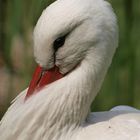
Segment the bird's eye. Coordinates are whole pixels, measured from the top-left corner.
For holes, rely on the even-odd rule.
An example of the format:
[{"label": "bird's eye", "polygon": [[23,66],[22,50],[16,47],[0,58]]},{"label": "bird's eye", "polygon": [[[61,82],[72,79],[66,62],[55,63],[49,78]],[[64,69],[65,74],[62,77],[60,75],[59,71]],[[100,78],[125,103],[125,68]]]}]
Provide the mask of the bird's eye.
[{"label": "bird's eye", "polygon": [[61,47],[64,45],[66,36],[67,35],[60,37],[55,40],[53,44],[54,50],[56,51]]}]

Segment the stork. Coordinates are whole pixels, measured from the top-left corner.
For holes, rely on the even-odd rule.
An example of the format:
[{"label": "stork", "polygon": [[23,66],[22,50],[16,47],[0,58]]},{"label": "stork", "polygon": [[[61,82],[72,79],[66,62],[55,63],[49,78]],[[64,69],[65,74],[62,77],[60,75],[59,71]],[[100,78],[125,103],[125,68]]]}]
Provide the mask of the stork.
[{"label": "stork", "polygon": [[0,140],[140,140],[140,115],[139,111],[130,107],[116,107],[109,111],[105,112],[98,112],[90,113],[90,107],[101,86],[105,76],[109,67],[118,44],[118,30],[116,18],[111,6],[107,1],[103,0],[57,0],[46,9],[44,10],[35,27],[33,36],[34,42],[34,51],[35,59],[39,66],[36,69],[32,80],[29,87],[25,90],[15,99],[2,119],[0,125]]}]

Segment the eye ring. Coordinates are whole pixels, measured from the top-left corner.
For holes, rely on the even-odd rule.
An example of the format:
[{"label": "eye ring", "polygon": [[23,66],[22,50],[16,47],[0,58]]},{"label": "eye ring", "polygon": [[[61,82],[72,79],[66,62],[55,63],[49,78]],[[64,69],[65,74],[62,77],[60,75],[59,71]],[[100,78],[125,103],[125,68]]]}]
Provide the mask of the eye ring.
[{"label": "eye ring", "polygon": [[55,52],[61,47],[65,44],[66,35],[61,37],[60,37],[55,40],[53,44],[53,49],[54,47]]}]

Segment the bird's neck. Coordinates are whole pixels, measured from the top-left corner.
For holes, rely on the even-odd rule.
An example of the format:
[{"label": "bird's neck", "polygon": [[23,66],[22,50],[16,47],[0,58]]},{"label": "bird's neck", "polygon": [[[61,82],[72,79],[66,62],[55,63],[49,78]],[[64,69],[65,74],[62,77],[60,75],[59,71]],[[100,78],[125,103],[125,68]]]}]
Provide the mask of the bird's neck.
[{"label": "bird's neck", "polygon": [[90,57],[93,57],[92,54],[87,56],[75,70],[63,78],[51,84],[40,92],[37,98],[41,98],[39,99],[43,101],[42,102],[39,106],[40,106],[39,112],[41,112],[40,115],[41,120],[43,120],[42,123],[44,126],[46,134],[45,138],[51,140],[52,138],[55,139],[54,137],[58,138],[62,134],[67,134],[63,132],[65,131],[67,132],[72,131],[80,126],[85,121],[87,116],[90,109],[90,106],[98,91],[102,82],[107,69],[106,64],[101,61],[100,62],[100,58],[94,60]]},{"label": "bird's neck", "polygon": [[80,127],[85,121],[90,109],[90,106],[97,93],[100,88],[101,84],[103,80],[109,64],[107,64],[100,59],[99,56],[95,60],[91,58],[96,55],[92,53],[88,55],[75,70],[63,78],[51,84],[47,87],[42,90],[36,97],[36,101],[34,102],[42,101],[37,104],[38,108],[38,109],[35,113],[36,118],[35,116],[36,121],[33,122],[37,123],[39,122],[40,125],[38,129],[44,128],[44,137],[48,140],[58,140],[62,135],[66,134],[72,134],[68,132],[70,132],[75,130],[75,129]]}]

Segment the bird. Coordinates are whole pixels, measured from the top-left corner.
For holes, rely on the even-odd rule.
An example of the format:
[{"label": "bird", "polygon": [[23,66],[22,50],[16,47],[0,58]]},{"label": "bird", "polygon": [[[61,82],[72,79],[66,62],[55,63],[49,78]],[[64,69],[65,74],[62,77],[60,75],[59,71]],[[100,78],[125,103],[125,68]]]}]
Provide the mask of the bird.
[{"label": "bird", "polygon": [[22,92],[16,97],[0,122],[0,139],[3,140],[140,140],[140,111],[134,108],[126,106],[121,106],[115,107],[108,111],[95,112],[91,112],[90,109],[91,104],[95,98],[100,89],[115,52],[118,46],[118,25],[116,16],[110,3],[104,0],[58,0],[54,2],[43,11],[36,25],[33,33],[34,49],[34,53],[35,59],[38,65],[34,73],[31,81],[29,87]]}]

